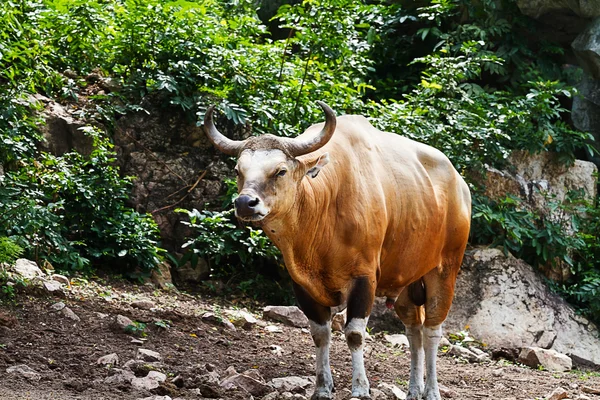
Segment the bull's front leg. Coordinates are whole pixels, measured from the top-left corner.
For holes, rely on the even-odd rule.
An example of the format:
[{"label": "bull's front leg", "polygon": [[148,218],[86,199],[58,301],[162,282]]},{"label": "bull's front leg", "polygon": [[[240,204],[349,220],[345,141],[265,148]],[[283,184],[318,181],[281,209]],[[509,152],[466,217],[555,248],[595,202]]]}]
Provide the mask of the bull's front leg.
[{"label": "bull's front leg", "polygon": [[294,283],[294,291],[300,307],[309,320],[311,334],[316,347],[316,384],[315,391],[311,398],[313,400],[328,400],[333,399],[333,391],[334,387],[329,360],[329,351],[331,339],[331,312],[330,308],[321,305],[314,301],[310,295],[300,286]]},{"label": "bull's front leg", "polygon": [[364,347],[366,332],[366,327],[374,299],[375,291],[375,281],[367,276],[354,279],[352,287],[348,297],[347,310],[347,321],[345,329],[346,340],[352,356],[352,397],[366,399],[370,399],[370,388],[364,365]]}]

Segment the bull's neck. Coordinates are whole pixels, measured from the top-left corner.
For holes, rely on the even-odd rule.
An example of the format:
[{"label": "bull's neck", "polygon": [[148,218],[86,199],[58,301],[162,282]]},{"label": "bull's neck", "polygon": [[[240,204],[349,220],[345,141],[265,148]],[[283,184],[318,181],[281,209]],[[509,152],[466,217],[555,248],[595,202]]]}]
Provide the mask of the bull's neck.
[{"label": "bull's neck", "polygon": [[[325,229],[324,224],[325,216],[331,212],[331,199],[335,198],[336,190],[335,185],[330,185],[330,177],[322,173],[322,177],[316,178],[304,178],[299,187],[293,207],[286,212],[276,216],[263,226],[265,232],[269,237],[282,252],[287,263],[292,259],[297,262],[301,258],[309,255],[320,241]],[[302,252],[308,254],[298,254]]]}]

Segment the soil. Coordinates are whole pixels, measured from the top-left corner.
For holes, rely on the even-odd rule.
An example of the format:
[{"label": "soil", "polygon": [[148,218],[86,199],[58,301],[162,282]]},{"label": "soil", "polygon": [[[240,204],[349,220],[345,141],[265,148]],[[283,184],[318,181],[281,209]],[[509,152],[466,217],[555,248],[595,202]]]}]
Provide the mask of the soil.
[{"label": "soil", "polygon": [[[261,310],[264,304],[157,290],[150,286],[137,286],[124,282],[110,284],[100,281],[73,280],[73,286],[63,298],[31,293],[19,293],[14,302],[0,306],[0,399],[84,399],[139,399],[155,395],[167,395],[172,398],[199,399],[198,377],[213,369],[223,377],[227,368],[233,367],[239,372],[254,369],[268,381],[275,377],[294,376],[312,376],[314,372],[314,348],[309,331],[262,320],[250,330],[238,329],[234,331],[202,320],[202,313],[209,311],[218,316],[228,308],[247,307],[251,310]],[[438,364],[439,382],[444,388],[442,397],[460,399],[531,399],[545,398],[558,387],[566,389],[572,400],[583,394],[593,399],[600,396],[588,393],[590,388],[600,389],[600,375],[596,372],[576,371],[557,373],[530,369],[500,359],[481,364],[472,364],[453,357],[440,350]],[[162,362],[151,367],[167,374],[167,381],[151,392],[134,390],[130,384],[110,385],[103,382],[115,369],[96,364],[99,357],[116,352],[120,361],[118,368],[135,357],[139,346],[159,352],[162,356]],[[372,388],[383,382],[394,384],[406,391],[409,372],[409,353],[385,342],[382,332],[372,333],[367,345],[365,363]],[[342,334],[335,331],[331,352],[331,361],[338,399],[350,399],[351,366],[350,355]],[[114,320],[119,313],[145,325],[137,325],[143,344],[132,343],[133,335],[114,326]],[[41,375],[39,382],[4,372],[9,366],[26,364]],[[81,318],[79,322],[69,319],[60,312],[52,312],[49,306],[61,300]],[[250,395],[240,390],[226,391],[217,387],[222,399],[250,399]],[[132,301],[143,298],[149,299],[156,305],[151,311],[131,307]],[[266,324],[279,326],[282,332],[270,333],[264,328]],[[170,382],[179,374],[183,379],[183,388]],[[136,369],[136,375],[144,377],[149,369]],[[281,346],[282,354],[273,353],[271,345]]]}]

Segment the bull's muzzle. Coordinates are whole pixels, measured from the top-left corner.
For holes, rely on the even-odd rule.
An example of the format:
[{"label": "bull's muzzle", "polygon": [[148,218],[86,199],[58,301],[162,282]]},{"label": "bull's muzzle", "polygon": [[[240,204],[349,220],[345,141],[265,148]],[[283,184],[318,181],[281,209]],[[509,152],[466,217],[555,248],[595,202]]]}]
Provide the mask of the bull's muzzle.
[{"label": "bull's muzzle", "polygon": [[234,202],[235,209],[235,213],[237,217],[243,220],[249,220],[254,221],[259,220],[265,217],[264,207],[259,197],[252,195],[245,194],[241,194]]}]

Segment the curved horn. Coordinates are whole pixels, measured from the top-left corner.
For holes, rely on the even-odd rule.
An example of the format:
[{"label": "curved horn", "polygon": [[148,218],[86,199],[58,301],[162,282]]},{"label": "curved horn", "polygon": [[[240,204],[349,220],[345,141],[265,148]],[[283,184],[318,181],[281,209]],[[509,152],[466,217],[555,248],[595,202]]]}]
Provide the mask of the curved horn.
[{"label": "curved horn", "polygon": [[295,157],[310,153],[317,150],[326,144],[331,139],[336,127],[336,114],[328,105],[318,100],[317,103],[323,110],[325,114],[325,125],[319,134],[313,137],[302,139],[298,138],[292,139],[288,139],[288,148],[291,154]]},{"label": "curved horn", "polygon": [[231,156],[238,156],[239,152],[246,141],[237,141],[229,139],[217,130],[213,122],[213,113],[215,106],[213,105],[207,109],[204,119],[204,132],[213,145],[219,150],[224,153]]}]

